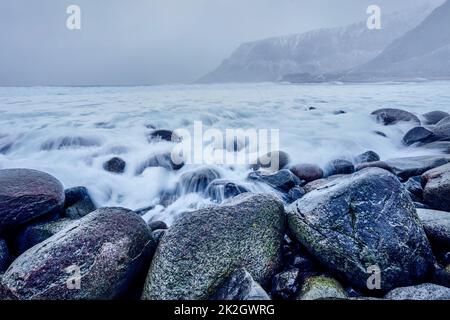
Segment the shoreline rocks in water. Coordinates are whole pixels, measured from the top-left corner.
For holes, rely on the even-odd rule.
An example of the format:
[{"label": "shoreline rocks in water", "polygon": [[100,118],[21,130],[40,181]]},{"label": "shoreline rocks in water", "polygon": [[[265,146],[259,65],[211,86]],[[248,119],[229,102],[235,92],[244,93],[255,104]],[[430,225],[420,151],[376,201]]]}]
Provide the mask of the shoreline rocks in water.
[{"label": "shoreline rocks in water", "polygon": [[423,194],[424,202],[432,208],[435,209],[445,211],[450,211],[450,164],[445,164],[447,165],[440,166],[426,172],[422,176],[422,184],[424,189]]},{"label": "shoreline rocks in water", "polygon": [[[88,299],[92,300],[120,298],[132,288],[134,282],[146,271],[155,247],[155,242],[146,223],[134,212],[120,208],[102,208],[78,220],[45,241],[33,247],[18,257],[11,265],[1,279],[2,286],[8,297],[12,299],[66,300],[79,299]],[[68,270],[72,265],[80,274],[80,289],[74,290],[69,290],[67,284],[72,273]]]},{"label": "shoreline rocks in water", "polygon": [[29,169],[6,169],[0,171],[0,235],[4,233],[7,229],[16,228],[34,219],[59,212],[63,209],[65,198],[64,188],[58,180],[49,174]]},{"label": "shoreline rocks in water", "polygon": [[238,196],[220,206],[202,209],[197,211],[184,214],[170,227],[161,240],[152,262],[145,285],[142,298],[152,300],[207,299],[211,297],[227,279],[230,274],[239,266],[245,268],[254,279],[263,286],[270,281],[280,263],[281,255],[281,246],[284,233],[285,221],[283,205],[275,197],[268,195],[246,193]]},{"label": "shoreline rocks in water", "polygon": [[386,170],[371,168],[335,180],[325,187],[309,192],[302,198],[288,207],[288,227],[292,235],[317,259],[332,272],[338,275],[354,287],[363,291],[367,291],[368,268],[375,265],[382,270],[384,280],[382,290],[386,291],[396,287],[419,283],[428,277],[433,268],[434,260],[430,245],[417,215],[416,210],[407,192],[397,178]]}]

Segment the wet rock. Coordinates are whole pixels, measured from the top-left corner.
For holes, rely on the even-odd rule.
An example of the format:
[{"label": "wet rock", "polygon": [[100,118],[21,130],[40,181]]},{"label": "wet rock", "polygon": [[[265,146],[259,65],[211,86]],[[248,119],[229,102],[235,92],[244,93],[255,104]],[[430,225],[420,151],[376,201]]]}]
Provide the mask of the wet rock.
[{"label": "wet rock", "polygon": [[245,193],[250,191],[247,188],[234,182],[227,180],[221,179],[217,179],[219,180],[215,180],[209,184],[205,192],[206,196],[219,203],[227,199],[232,198],[240,194]]},{"label": "wet rock", "polygon": [[347,114],[346,113],[346,112],[342,110],[337,110],[332,113],[335,115]]},{"label": "wet rock", "polygon": [[296,201],[302,197],[306,194],[306,191],[301,187],[295,187],[288,191],[288,202],[291,203]]},{"label": "wet rock", "polygon": [[355,165],[355,171],[360,171],[367,168],[378,168],[386,170],[390,172],[393,172],[393,168],[385,162],[383,161],[376,161],[372,162],[367,162]]},{"label": "wet rock", "polygon": [[407,111],[396,109],[384,108],[386,109],[380,109],[371,113],[376,116],[377,120],[385,125],[391,125],[395,124],[399,122],[411,122],[420,125],[420,121],[417,116]]},{"label": "wet rock", "polygon": [[126,162],[122,159],[118,157],[115,157],[111,159],[104,163],[103,167],[104,169],[105,170],[109,172],[120,174],[124,173],[126,166]]},{"label": "wet rock", "polygon": [[330,183],[344,176],[345,175],[336,175],[332,176],[329,176],[329,177],[313,181],[305,185],[304,188],[305,192],[308,193],[314,190],[324,188],[328,188]]},{"label": "wet rock", "polygon": [[329,162],[324,168],[325,176],[329,176],[343,174],[351,174],[355,172],[355,168],[352,162],[345,160],[340,159],[336,159]]},{"label": "wet rock", "polygon": [[450,288],[428,283],[415,286],[397,288],[389,292],[384,298],[390,300],[450,300]]},{"label": "wet rock", "polygon": [[392,172],[398,176],[405,181],[411,177],[421,175],[427,171],[437,167],[441,166],[450,162],[450,157],[442,156],[419,156],[417,157],[412,157],[391,159],[385,161],[388,166],[392,168]]},{"label": "wet rock", "polygon": [[61,211],[64,204],[64,189],[61,183],[55,178],[49,174],[33,170],[25,169],[8,169],[4,170],[0,170],[0,234],[11,229],[14,229],[36,218]]},{"label": "wet rock", "polygon": [[425,120],[425,124],[430,125],[434,125],[436,124],[443,119],[450,116],[447,112],[439,111],[431,111],[433,112],[429,112],[423,115],[423,117]]},{"label": "wet rock", "polygon": [[147,137],[148,141],[151,142],[169,141],[170,142],[179,142],[182,140],[181,139],[177,134],[170,130],[153,130]]},{"label": "wet rock", "polygon": [[423,202],[423,189],[421,183],[421,176],[415,176],[417,177],[412,177],[408,179],[408,181],[403,185],[410,194],[413,201],[418,202]]},{"label": "wet rock", "polygon": [[227,279],[213,295],[210,300],[233,301],[246,301],[270,300],[270,298],[264,290],[252,277],[249,272],[242,268],[237,270],[230,275]]},{"label": "wet rock", "polygon": [[346,299],[348,296],[346,292],[339,282],[332,278],[324,276],[312,276],[314,277],[309,277],[305,280],[298,298],[298,300],[318,300],[341,299]]},{"label": "wet rock", "polygon": [[74,149],[84,147],[91,147],[100,146],[101,142],[98,138],[92,137],[70,136],[67,136],[54,139],[50,139],[44,142],[41,146],[41,150],[48,151],[54,150],[69,149]]},{"label": "wet rock", "polygon": [[450,116],[449,116],[445,118],[444,118],[441,120],[436,124],[437,126],[449,124],[450,122]]},{"label": "wet rock", "polygon": [[424,188],[423,196],[425,204],[429,205],[431,208],[444,211],[450,211],[450,163],[442,166],[435,168],[426,172],[422,176],[422,184]]},{"label": "wet rock", "polygon": [[422,209],[418,209],[417,212],[422,223],[424,227],[426,233],[430,241],[440,247],[443,247],[450,251],[450,212],[446,212],[433,210]]},{"label": "wet rock", "polygon": [[16,238],[15,243],[16,250],[18,254],[21,254],[30,248],[42,242],[56,234],[65,228],[73,222],[73,220],[67,219],[63,219],[55,221],[47,221],[35,223],[30,225],[26,227],[20,232]]},{"label": "wet rock", "polygon": [[272,280],[272,297],[279,299],[287,300],[293,297],[297,292],[299,288],[299,284],[298,280],[299,274],[299,269],[294,268],[280,273],[275,276]]},{"label": "wet rock", "polygon": [[[122,208],[102,208],[78,220],[45,241],[33,247],[18,257],[3,276],[1,281],[5,291],[14,298],[24,300],[32,299],[43,300],[94,300],[113,299],[122,297],[136,286],[136,282],[144,274],[148,267],[155,244],[147,224],[137,215],[133,212]],[[73,278],[79,270],[81,278],[80,289],[74,290],[69,289],[67,284],[76,285]]]},{"label": "wet rock", "polygon": [[439,124],[435,126],[434,126],[432,130],[436,140],[443,141],[450,141],[450,121],[447,123]]},{"label": "wet rock", "polygon": [[271,195],[246,193],[238,196],[221,205],[183,214],[173,224],[161,240],[149,271],[142,299],[159,300],[165,300],[208,299],[224,283],[232,270],[237,266],[245,268],[251,275],[255,281],[265,286],[274,274],[280,263],[281,257],[281,247],[284,234],[284,208],[281,202]]},{"label": "wet rock", "polygon": [[212,168],[206,167],[186,172],[181,175],[179,184],[178,188],[180,194],[196,193],[200,193],[205,191],[210,183],[217,179],[221,178],[220,173],[216,170]]},{"label": "wet rock", "polygon": [[269,169],[274,172],[280,170],[284,168],[289,164],[290,160],[289,155],[285,152],[281,151],[278,151],[274,152],[270,152],[263,156],[262,156],[257,159],[256,164],[252,165],[251,168],[256,171],[262,168],[267,169]]},{"label": "wet rock", "polygon": [[367,163],[375,162],[380,161],[380,157],[376,152],[372,151],[367,151],[355,157],[354,161],[356,164]]},{"label": "wet rock", "polygon": [[159,229],[154,231],[153,230],[152,235],[156,243],[156,244],[160,244],[159,243],[166,232],[167,231],[163,229]]},{"label": "wet rock", "polygon": [[370,267],[376,265],[383,271],[383,290],[388,290],[403,285],[413,284],[421,281],[427,277],[433,268],[434,258],[428,241],[413,204],[407,192],[395,176],[384,170],[372,167],[335,180],[325,187],[312,191],[287,208],[289,229],[291,234],[323,265],[346,281],[353,287],[362,291],[367,290],[366,283],[368,277],[366,271]]},{"label": "wet rock", "polygon": [[158,230],[163,230],[168,229],[168,227],[166,223],[162,221],[153,221],[148,223],[149,228],[153,231]]},{"label": "wet rock", "polygon": [[304,181],[309,182],[323,178],[324,174],[323,170],[318,166],[314,164],[299,164],[292,166],[289,170],[297,176],[300,180]]},{"label": "wet rock", "polygon": [[433,276],[433,283],[450,288],[450,264],[443,268],[436,268],[435,272]]},{"label": "wet rock", "polygon": [[[11,258],[7,244],[5,240],[1,239],[0,240],[0,274],[4,272],[8,267],[9,266],[12,259]],[[1,274],[0,277],[1,279]]]},{"label": "wet rock", "polygon": [[142,174],[147,168],[156,167],[161,167],[166,169],[170,171],[176,171],[181,169],[184,165],[184,163],[178,163],[173,161],[172,158],[171,153],[164,153],[162,154],[158,154],[151,157],[147,160],[138,166],[136,173],[138,175]]},{"label": "wet rock", "polygon": [[431,142],[435,140],[434,133],[431,131],[423,127],[415,127],[411,129],[404,135],[404,136],[402,140],[403,144],[410,146],[416,143],[424,143]]},{"label": "wet rock", "polygon": [[263,182],[278,190],[283,192],[287,192],[291,189],[302,184],[301,180],[289,170],[284,169],[271,174],[266,174],[262,172],[252,172],[248,175],[248,179],[250,180]]},{"label": "wet rock", "polygon": [[85,187],[76,187],[65,190],[65,202],[64,206],[65,210],[65,217],[72,219],[77,219],[82,217],[96,210],[96,207],[89,195],[88,191]]}]

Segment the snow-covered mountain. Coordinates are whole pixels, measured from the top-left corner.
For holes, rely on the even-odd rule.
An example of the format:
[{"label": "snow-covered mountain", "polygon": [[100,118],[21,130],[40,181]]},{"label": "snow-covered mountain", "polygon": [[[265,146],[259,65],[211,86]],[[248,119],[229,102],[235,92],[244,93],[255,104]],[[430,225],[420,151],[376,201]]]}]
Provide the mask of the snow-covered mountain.
[{"label": "snow-covered mountain", "polygon": [[329,73],[334,73],[349,69],[367,62],[379,55],[390,43],[418,25],[434,9],[431,4],[408,11],[382,16],[382,30],[368,30],[365,21],[344,27],[327,29],[320,29],[300,34],[271,38],[243,44],[215,70],[201,78],[199,82],[205,83],[218,82],[247,82],[276,81],[289,74],[299,74],[317,75]]},{"label": "snow-covered mountain", "polygon": [[436,79],[445,78],[450,78],[450,0],[448,0],[441,6],[437,8],[421,23],[415,28],[391,43],[382,53],[372,60],[365,64],[352,70],[341,79],[346,80],[387,80],[422,78]]}]

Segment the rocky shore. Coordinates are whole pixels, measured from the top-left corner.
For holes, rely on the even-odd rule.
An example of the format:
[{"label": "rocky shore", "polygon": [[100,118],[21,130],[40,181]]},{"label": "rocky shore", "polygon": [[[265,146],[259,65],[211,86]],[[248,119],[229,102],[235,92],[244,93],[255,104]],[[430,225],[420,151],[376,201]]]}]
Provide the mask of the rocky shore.
[{"label": "rocky shore", "polygon": [[[281,166],[278,171],[269,172],[258,164],[249,169],[248,182],[265,183],[273,192],[264,194],[248,192],[246,187],[221,178],[220,173],[208,167],[184,173],[176,190],[161,194],[160,205],[167,206],[182,194],[193,193],[214,199],[217,204],[195,211],[182,213],[169,228],[163,221],[144,221],[141,210],[134,212],[125,208],[97,208],[89,195],[89,186],[67,189],[54,177],[46,173],[28,169],[0,169],[0,299],[23,300],[40,299],[63,300],[77,299],[224,300],[301,300],[334,299],[450,300],[450,114],[438,111],[419,116],[398,109],[381,109],[373,112],[374,120],[388,126],[403,122],[413,123],[414,127],[405,134],[402,143],[409,148],[422,148],[442,151],[439,155],[392,159],[383,159],[374,151],[368,151],[351,159],[335,159],[323,167],[306,163],[291,163],[289,155],[281,151],[277,153]],[[168,170],[180,170],[182,165],[173,166],[166,154],[150,158],[144,166],[162,167]],[[120,175],[127,165],[123,160],[116,157],[104,164],[104,170]],[[150,133],[149,140],[171,140],[172,132],[163,130]]]}]

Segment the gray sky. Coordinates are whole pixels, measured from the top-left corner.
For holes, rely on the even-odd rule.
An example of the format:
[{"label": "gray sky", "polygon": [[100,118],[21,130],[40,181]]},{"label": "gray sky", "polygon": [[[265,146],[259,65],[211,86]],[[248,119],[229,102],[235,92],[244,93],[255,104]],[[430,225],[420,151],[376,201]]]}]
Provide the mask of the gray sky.
[{"label": "gray sky", "polygon": [[[378,4],[384,13],[400,10],[423,3],[437,0],[69,0],[0,0],[0,85],[125,85],[191,82],[213,69],[236,48],[243,42],[274,36],[302,32],[321,27],[339,26],[367,19],[366,8],[372,4]],[[66,27],[66,8],[71,4],[80,5],[82,12],[82,30],[70,32]]]}]

